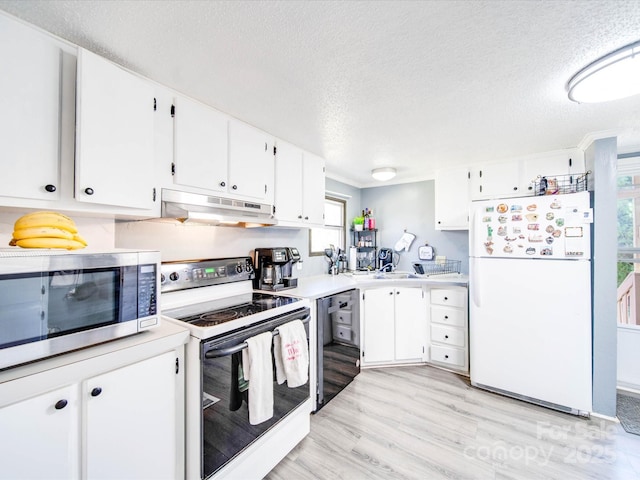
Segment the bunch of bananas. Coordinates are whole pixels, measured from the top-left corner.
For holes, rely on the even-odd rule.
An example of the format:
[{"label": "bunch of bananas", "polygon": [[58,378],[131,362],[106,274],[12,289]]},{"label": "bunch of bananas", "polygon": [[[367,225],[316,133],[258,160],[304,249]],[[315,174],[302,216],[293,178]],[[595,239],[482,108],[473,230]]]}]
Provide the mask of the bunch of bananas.
[{"label": "bunch of bananas", "polygon": [[88,243],[79,235],[74,221],[70,218],[57,212],[47,211],[39,211],[27,214],[21,217],[15,222],[14,227],[13,238],[8,245],[26,248],[58,248],[71,250],[84,248]]}]

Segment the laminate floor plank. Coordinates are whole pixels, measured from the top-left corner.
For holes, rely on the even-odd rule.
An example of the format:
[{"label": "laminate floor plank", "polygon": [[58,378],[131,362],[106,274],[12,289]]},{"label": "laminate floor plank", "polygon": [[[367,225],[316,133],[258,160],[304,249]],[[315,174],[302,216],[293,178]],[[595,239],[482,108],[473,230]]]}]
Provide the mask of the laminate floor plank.
[{"label": "laminate floor plank", "polygon": [[552,479],[565,480],[640,479],[640,436],[626,433],[618,423],[598,418],[580,418],[474,388],[466,377],[429,366],[366,368],[348,386],[311,418],[311,433],[268,474],[268,480],[445,479],[511,480]]}]

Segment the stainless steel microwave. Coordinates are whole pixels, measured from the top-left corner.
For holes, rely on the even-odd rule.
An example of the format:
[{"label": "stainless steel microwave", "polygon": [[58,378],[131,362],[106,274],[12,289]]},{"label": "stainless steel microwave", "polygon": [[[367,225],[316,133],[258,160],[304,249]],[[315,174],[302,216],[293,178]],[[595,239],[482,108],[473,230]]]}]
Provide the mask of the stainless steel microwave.
[{"label": "stainless steel microwave", "polygon": [[160,262],[160,252],[115,250],[110,252],[88,253],[47,250],[26,250],[0,249],[0,370],[134,334],[159,324],[158,302]]}]

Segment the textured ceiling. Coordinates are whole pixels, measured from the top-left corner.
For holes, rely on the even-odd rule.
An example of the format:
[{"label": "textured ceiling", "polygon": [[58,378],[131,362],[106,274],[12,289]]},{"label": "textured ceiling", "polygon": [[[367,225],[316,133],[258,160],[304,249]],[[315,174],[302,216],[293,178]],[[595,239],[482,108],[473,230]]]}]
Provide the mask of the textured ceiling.
[{"label": "textured ceiling", "polygon": [[586,135],[608,130],[619,135],[621,149],[635,149],[640,143],[640,96],[603,104],[578,104],[568,101],[564,85],[573,74],[600,56],[640,39],[640,1],[609,0],[565,1],[471,1],[192,1],[0,0],[0,8],[75,44],[87,48],[160,83],[191,96],[327,159],[327,175],[360,186],[379,185],[368,175],[372,168],[389,165],[398,169],[398,183],[429,178],[437,168],[478,161],[492,161],[579,145]]}]

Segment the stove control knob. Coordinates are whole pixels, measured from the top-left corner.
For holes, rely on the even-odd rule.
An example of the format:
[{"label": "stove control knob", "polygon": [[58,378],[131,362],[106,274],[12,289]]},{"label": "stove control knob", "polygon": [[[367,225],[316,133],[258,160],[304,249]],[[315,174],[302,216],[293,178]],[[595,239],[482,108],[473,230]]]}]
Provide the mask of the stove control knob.
[{"label": "stove control knob", "polygon": [[241,274],[243,270],[242,265],[238,264],[235,269],[237,274]]},{"label": "stove control knob", "polygon": [[164,284],[166,279],[165,275],[163,274],[161,274],[161,284]]},{"label": "stove control knob", "polygon": [[176,272],[172,272],[169,276],[170,280],[175,281],[177,281],[179,278],[179,274]]}]

